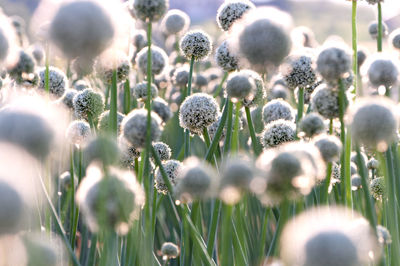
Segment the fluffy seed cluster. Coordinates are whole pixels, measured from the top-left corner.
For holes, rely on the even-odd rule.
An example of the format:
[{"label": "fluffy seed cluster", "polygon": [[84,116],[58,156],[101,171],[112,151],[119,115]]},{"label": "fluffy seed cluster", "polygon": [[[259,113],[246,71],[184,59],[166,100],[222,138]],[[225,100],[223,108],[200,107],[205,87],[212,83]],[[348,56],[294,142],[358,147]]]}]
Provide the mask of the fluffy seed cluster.
[{"label": "fluffy seed cluster", "polygon": [[294,111],[292,107],[291,107],[289,103],[281,99],[274,99],[266,104],[263,108],[262,113],[263,120],[266,125],[274,121],[281,119],[289,121],[293,121],[294,119]]},{"label": "fluffy seed cluster", "polygon": [[237,70],[239,66],[238,65],[238,60],[236,56],[232,54],[232,53],[229,48],[229,43],[228,41],[224,41],[217,49],[215,55],[215,60],[218,66],[222,68],[224,71],[231,72]]},{"label": "fluffy seed cluster", "polygon": [[167,102],[163,99],[159,97],[158,97],[154,99],[152,103],[152,110],[157,114],[158,114],[165,124],[168,121],[172,116],[173,115],[171,110]]},{"label": "fluffy seed cluster", "polygon": [[73,103],[75,114],[79,119],[89,120],[89,115],[91,119],[96,120],[103,111],[104,109],[104,101],[103,97],[100,93],[96,92],[91,89],[86,89],[83,91],[78,93],[73,99]]},{"label": "fluffy seed cluster", "polygon": [[77,90],[73,89],[66,89],[63,95],[60,99],[60,100],[67,108],[72,109],[73,109],[73,99],[78,92]]},{"label": "fluffy seed cluster", "polygon": [[246,107],[252,107],[257,105],[259,106],[264,104],[266,97],[266,91],[262,77],[256,72],[251,70],[242,70],[242,72],[247,73],[254,81],[256,88],[256,89],[253,96],[243,99],[242,104]]},{"label": "fluffy seed cluster", "polygon": [[133,169],[135,160],[136,159],[140,157],[140,151],[134,147],[121,135],[118,139],[118,145],[121,152],[120,159],[120,165],[125,168],[132,169]]},{"label": "fluffy seed cluster", "polygon": [[397,29],[393,31],[390,35],[390,44],[396,49],[400,49],[400,29]]},{"label": "fluffy seed cluster", "polygon": [[169,7],[169,0],[132,0],[133,2],[132,9],[133,7],[133,12],[137,18],[145,22],[148,20],[152,22],[155,22],[162,18],[167,11]]},{"label": "fluffy seed cluster", "polygon": [[171,242],[164,242],[161,248],[161,254],[167,259],[171,259],[176,258],[179,254],[180,253],[179,248],[178,246]]},{"label": "fluffy seed cluster", "polygon": [[24,203],[22,198],[18,191],[11,186],[5,182],[0,180],[0,236],[3,236],[7,234],[12,234],[18,231],[20,225],[24,210]]},{"label": "fluffy seed cluster", "polygon": [[371,158],[367,163],[367,169],[374,170],[378,169],[379,165],[379,161],[373,158]]},{"label": "fluffy seed cluster", "polygon": [[154,149],[156,152],[160,160],[163,161],[169,160],[171,156],[171,150],[169,146],[166,143],[162,142],[156,142],[152,144]]},{"label": "fluffy seed cluster", "polygon": [[21,50],[18,55],[18,57],[15,63],[10,66],[9,65],[8,71],[9,75],[19,84],[24,83],[25,79],[23,74],[30,74],[34,72],[34,68],[35,66],[33,58],[28,54],[25,52]]},{"label": "fluffy seed cluster", "polygon": [[[163,167],[171,184],[174,188],[177,182],[177,176],[179,167],[183,164],[179,161],[175,160],[169,160],[163,163]],[[166,194],[168,193],[168,188],[163,179],[160,169],[158,169],[156,173],[155,182],[155,187],[159,193]]]},{"label": "fluffy seed cluster", "polygon": [[326,81],[331,82],[336,82],[340,78],[346,73],[350,72],[351,63],[351,59],[345,50],[335,47],[330,47],[322,50],[318,56],[317,62],[317,70]]},{"label": "fluffy seed cluster", "polygon": [[189,28],[190,22],[190,17],[184,12],[180,10],[176,9],[171,9],[173,10],[169,10],[163,19],[161,23],[161,25],[164,31],[167,35],[171,35],[178,34],[184,32]]},{"label": "fluffy seed cluster", "polygon": [[208,34],[200,30],[195,31],[190,31],[184,35],[180,42],[180,48],[185,57],[188,59],[194,58],[196,61],[204,59],[209,55],[212,49],[212,45],[211,38]]},{"label": "fluffy seed cluster", "polygon": [[219,107],[215,99],[211,96],[207,94],[203,93],[197,93],[190,96],[185,99],[180,108],[179,114],[179,118],[180,126],[190,131],[195,134],[202,134],[203,129],[207,127],[216,121],[218,117],[219,113]]},{"label": "fluffy seed cluster", "polygon": [[274,121],[266,125],[266,127],[263,133],[262,134],[262,142],[265,148],[268,148],[275,147],[283,143],[296,140],[295,139],[296,133],[296,125],[292,122],[281,119]]},{"label": "fluffy seed cluster", "polygon": [[87,122],[78,120],[74,120],[76,121],[71,122],[67,129],[66,133],[66,137],[69,141],[72,144],[77,145],[81,145],[86,143],[91,135],[91,131],[90,126]]},{"label": "fluffy seed cluster", "polygon": [[289,88],[294,89],[298,87],[301,88],[305,88],[314,84],[316,80],[316,75],[314,70],[312,66],[312,59],[307,56],[301,56],[288,64],[288,68],[284,77],[286,83]]},{"label": "fluffy seed cluster", "polygon": [[381,243],[383,245],[387,245],[392,243],[392,239],[391,235],[389,231],[386,227],[379,225],[377,225],[376,229],[379,243]]},{"label": "fluffy seed cluster", "polygon": [[[104,133],[109,131],[110,127],[109,123],[110,121],[110,112],[109,110],[105,110],[99,117],[98,126],[99,131],[103,132]],[[120,133],[121,129],[121,125],[122,121],[125,116],[125,115],[121,114],[123,113],[117,112],[117,126],[118,134]]]},{"label": "fluffy seed cluster", "polygon": [[139,51],[143,49],[143,48],[147,46],[148,42],[147,38],[147,34],[145,30],[142,30],[138,29],[140,30],[135,30],[135,31],[132,37],[132,43],[133,45],[136,49],[136,51]]},{"label": "fluffy seed cluster", "polygon": [[226,91],[228,95],[231,99],[236,101],[239,100],[248,99],[251,101],[254,97],[254,95],[256,91],[256,85],[254,80],[250,74],[246,71],[240,71],[235,73],[231,74],[226,84]]},{"label": "fluffy seed cluster", "polygon": [[333,162],[338,160],[340,156],[342,148],[342,144],[340,140],[340,139],[335,136],[331,135],[320,135],[314,139],[314,142],[316,146],[319,150],[325,162]]},{"label": "fluffy seed cluster", "polygon": [[303,117],[303,118],[300,123],[300,130],[305,133],[306,137],[312,137],[319,134],[324,132],[326,129],[324,122],[324,120],[322,116],[316,113],[312,112]]},{"label": "fluffy seed cluster", "polygon": [[[213,140],[217,132],[219,126],[221,122],[221,115],[219,115],[217,120],[209,126],[208,127],[208,132],[211,140]],[[226,127],[224,127],[222,131],[222,133],[220,137],[220,141],[223,141],[225,137],[226,133]]]},{"label": "fluffy seed cluster", "polygon": [[[168,57],[164,50],[159,47],[153,45],[151,48],[151,52],[152,64],[151,69],[152,67],[152,74],[157,75],[161,74],[164,70],[168,63]],[[136,57],[136,63],[140,70],[143,74],[147,74],[147,56],[148,51],[147,47],[142,48]]]},{"label": "fluffy seed cluster", "polygon": [[273,88],[269,91],[268,95],[268,99],[270,100],[274,99],[278,99],[280,98],[284,100],[287,100],[289,97],[290,92],[289,91],[286,87],[280,84],[277,84],[272,87]]},{"label": "fluffy seed cluster", "polygon": [[175,85],[179,87],[184,87],[187,85],[189,77],[189,69],[187,65],[182,65],[184,66],[179,67],[174,71],[173,75],[172,80]]},{"label": "fluffy seed cluster", "polygon": [[117,82],[125,81],[127,78],[129,74],[130,68],[130,64],[128,59],[126,55],[122,53],[118,53],[116,56],[116,62],[111,63],[108,61],[102,60],[104,61],[98,61],[97,66],[96,64],[97,71],[103,79],[103,80],[109,84],[113,83],[112,82],[114,69],[116,73]]},{"label": "fluffy seed cluster", "polygon": [[76,2],[67,3],[62,5],[56,14],[50,25],[50,36],[53,41],[63,52],[68,58],[72,59],[80,56],[89,59],[93,58],[100,54],[110,43],[114,35],[114,29],[110,17],[103,8],[93,1],[74,1]]},{"label": "fluffy seed cluster", "polygon": [[325,118],[330,119],[339,117],[339,92],[330,88],[325,85],[320,85],[313,93],[311,97],[311,103],[313,110],[317,112]]},{"label": "fluffy seed cluster", "polygon": [[[147,111],[143,109],[135,109],[130,112],[123,120],[121,126],[122,131],[125,138],[136,148],[140,149],[144,148],[146,143],[147,121]],[[151,115],[151,140],[156,141],[160,138],[162,129],[161,124],[161,119],[156,113],[152,112]]]},{"label": "fluffy seed cluster", "polygon": [[[147,86],[148,83],[146,81],[136,84],[134,87],[134,91],[135,95],[138,100],[144,101],[147,99],[147,95],[148,91]],[[158,96],[158,90],[155,84],[152,83],[151,86],[151,98],[153,99]]]},{"label": "fluffy seed cluster", "polygon": [[388,88],[397,83],[399,71],[396,65],[392,60],[388,59],[382,59],[384,58],[380,59],[377,59],[372,62],[369,67],[368,72],[368,77],[371,84],[376,87],[383,86],[387,87]]},{"label": "fluffy seed cluster", "polygon": [[385,194],[386,193],[386,189],[384,177],[377,177],[371,181],[370,186],[371,193],[374,198],[380,201]]},{"label": "fluffy seed cluster", "polygon": [[120,155],[120,150],[117,142],[106,135],[100,135],[89,142],[86,146],[84,150],[84,160],[86,167],[92,162],[98,162],[106,166],[114,164],[118,162]]},{"label": "fluffy seed cluster", "polygon": [[[368,31],[372,39],[376,40],[378,37],[378,23],[379,22],[375,21],[371,23],[370,22],[368,29]],[[388,34],[388,27],[383,21],[382,23],[382,37],[385,38]]]},{"label": "fluffy seed cluster", "polygon": [[219,8],[217,12],[217,16],[216,19],[219,27],[224,31],[228,31],[232,27],[233,23],[242,17],[244,13],[251,9],[255,8],[254,4],[247,0],[237,0],[235,1],[225,1]]},{"label": "fluffy seed cluster", "polygon": [[[67,78],[65,74],[59,69],[51,66],[49,69],[49,92],[58,97],[61,97],[64,93],[67,86]],[[45,90],[45,75],[46,69],[42,68],[38,73],[39,78],[39,82],[38,87],[40,89]]]}]

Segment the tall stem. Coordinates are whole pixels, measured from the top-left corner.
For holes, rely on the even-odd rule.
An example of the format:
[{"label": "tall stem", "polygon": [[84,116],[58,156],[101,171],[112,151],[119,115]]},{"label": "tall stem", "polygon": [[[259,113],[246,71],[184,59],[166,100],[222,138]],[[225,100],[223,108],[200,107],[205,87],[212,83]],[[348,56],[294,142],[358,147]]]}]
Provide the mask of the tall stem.
[{"label": "tall stem", "polygon": [[298,96],[297,113],[297,120],[296,118],[297,124],[296,133],[298,133],[298,127],[299,123],[301,120],[303,115],[304,109],[304,88],[299,87],[298,90]]},{"label": "tall stem", "polygon": [[117,130],[117,73],[116,66],[113,70],[112,74],[111,91],[110,106],[109,121],[110,125],[109,129],[111,135],[116,137],[118,133]]},{"label": "tall stem", "polygon": [[378,52],[382,52],[382,42],[383,34],[382,11],[381,2],[378,2],[378,31],[377,46],[377,50]]},{"label": "tall stem", "polygon": [[[184,157],[186,158],[191,155],[190,142],[190,133],[188,129],[185,129],[184,141],[185,143],[184,147],[185,147]],[[191,94],[192,80],[194,64],[194,57],[192,57],[190,61],[190,65],[188,83],[186,97],[190,96]]]},{"label": "tall stem", "polygon": [[354,91],[358,94],[356,95],[360,95],[357,86],[358,88],[358,59],[357,52],[358,54],[357,39],[357,0],[352,0],[352,38],[353,58],[353,71],[354,77],[353,81]]},{"label": "tall stem", "polygon": [[245,108],[246,116],[250,134],[251,139],[254,153],[257,156],[261,153],[259,144],[257,139],[255,130],[251,115],[250,108],[246,106]]}]

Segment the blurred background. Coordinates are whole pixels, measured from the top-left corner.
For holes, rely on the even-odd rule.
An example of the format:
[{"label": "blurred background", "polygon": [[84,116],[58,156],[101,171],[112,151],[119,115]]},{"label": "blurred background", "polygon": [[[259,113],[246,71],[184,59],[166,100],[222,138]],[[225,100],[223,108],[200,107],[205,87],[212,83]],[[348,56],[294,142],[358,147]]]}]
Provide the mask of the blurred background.
[{"label": "blurred background", "polygon": [[[257,5],[270,5],[275,6],[290,13],[293,17],[296,26],[304,25],[310,27],[315,33],[317,40],[321,43],[330,35],[340,35],[346,42],[350,43],[351,39],[350,17],[351,15],[351,2],[344,0],[252,0]],[[187,12],[190,16],[193,24],[197,25],[201,24],[211,34],[216,26],[215,18],[217,10],[224,0],[170,0],[170,8],[177,8]],[[17,15],[23,17],[28,24],[31,16],[41,0],[0,0],[0,5],[8,15]],[[359,1],[358,19],[359,31],[359,42],[368,44],[371,40],[368,34],[368,24],[376,18],[376,6],[369,5],[364,1]],[[384,18],[389,27],[389,32],[394,29],[400,27],[400,0],[386,0],[383,5],[384,14]]]}]

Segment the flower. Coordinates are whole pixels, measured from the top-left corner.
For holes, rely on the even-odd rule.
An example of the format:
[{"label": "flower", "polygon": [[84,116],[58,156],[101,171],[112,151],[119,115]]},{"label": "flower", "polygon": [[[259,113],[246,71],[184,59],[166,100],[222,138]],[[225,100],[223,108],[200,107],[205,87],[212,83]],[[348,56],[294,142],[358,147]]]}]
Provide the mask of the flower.
[{"label": "flower", "polygon": [[154,149],[156,152],[160,160],[163,161],[169,160],[171,156],[171,150],[169,146],[166,143],[162,142],[156,142],[152,144]]},{"label": "flower", "polygon": [[[138,100],[145,101],[147,98],[148,87],[147,89],[148,84],[147,81],[136,84],[134,87],[134,91],[135,95]],[[158,89],[155,84],[152,83],[151,86],[151,98],[153,99],[158,96]]]},{"label": "flower", "polygon": [[350,71],[351,63],[351,59],[348,53],[343,49],[336,47],[329,47],[324,49],[319,53],[317,61],[317,70],[326,81],[331,82],[337,82],[338,79],[342,78],[344,74],[348,73]]},{"label": "flower", "polygon": [[168,259],[175,258],[179,255],[180,251],[179,252],[179,247],[173,243],[169,242],[166,242],[162,244],[161,251],[162,254],[164,259]]},{"label": "flower", "polygon": [[[179,167],[183,164],[179,161],[175,160],[168,160],[164,162],[163,161],[162,165],[170,182],[172,186],[175,186],[177,182],[177,176]],[[160,168],[158,169],[156,173],[155,180],[155,187],[159,193],[166,194],[168,193],[168,188],[163,179]]]},{"label": "flower", "polygon": [[167,123],[168,121],[172,116],[173,115],[171,110],[167,102],[163,99],[159,97],[155,98],[154,97],[152,104],[152,110],[157,114],[158,114],[164,123]]},{"label": "flower", "polygon": [[248,72],[244,71],[240,71],[232,74],[229,77],[226,84],[226,90],[229,97],[234,101],[242,100],[247,98],[251,101],[253,98],[256,90],[256,86],[254,80],[249,74]]},{"label": "flower", "polygon": [[195,61],[206,59],[210,53],[212,49],[212,43],[211,38],[208,34],[200,30],[196,31],[190,31],[184,35],[180,42],[180,48],[185,57],[188,59],[194,58]]},{"label": "flower", "polygon": [[221,43],[221,44],[217,49],[215,53],[215,60],[218,66],[224,70],[224,71],[231,72],[237,70],[239,66],[238,65],[238,60],[236,56],[232,54],[232,53],[229,48],[229,41],[225,41]]},{"label": "flower", "polygon": [[389,38],[389,42],[393,47],[394,48],[399,50],[400,48],[400,29],[398,29],[394,30],[390,35]]},{"label": "flower", "polygon": [[235,1],[225,1],[218,9],[217,13],[217,17],[216,19],[219,27],[224,31],[228,31],[232,27],[233,23],[242,17],[244,13],[251,9],[255,9],[255,5],[250,2],[251,1],[245,0],[237,0]]},{"label": "flower", "polygon": [[372,196],[377,200],[382,200],[382,199],[386,194],[386,187],[384,177],[377,177],[372,180],[369,187],[371,191]]},{"label": "flower", "polygon": [[289,121],[293,121],[294,119],[294,111],[292,107],[291,107],[289,103],[281,99],[274,99],[266,104],[263,108],[262,112],[263,118],[263,120],[266,125],[274,121],[281,119]]},{"label": "flower", "polygon": [[79,119],[91,120],[90,119],[96,120],[103,111],[104,109],[104,100],[102,94],[99,93],[89,88],[77,93],[73,99],[73,103],[75,114]]},{"label": "flower", "polygon": [[262,134],[262,142],[265,148],[275,147],[283,143],[293,141],[295,140],[296,132],[296,126],[293,122],[280,119],[267,124]]},{"label": "flower", "polygon": [[[49,84],[48,82],[49,88],[49,92],[58,97],[61,97],[64,93],[66,89],[67,86],[68,88],[68,81],[66,76],[60,69],[51,66],[49,69]],[[38,73],[39,79],[38,89],[45,90],[45,74],[46,70],[45,68],[41,68]]]},{"label": "flower", "polygon": [[338,160],[340,156],[342,148],[342,144],[339,138],[335,136],[331,135],[319,135],[321,136],[317,136],[314,140],[314,143],[319,150],[325,162],[333,162]]},{"label": "flower", "polygon": [[[368,31],[371,37],[371,38],[376,40],[378,37],[378,22],[376,21],[374,21],[370,23],[368,27]],[[382,23],[382,38],[385,38],[388,34],[388,27],[383,21]],[[370,0],[366,0],[368,1]]]},{"label": "flower", "polygon": [[67,129],[66,133],[66,137],[71,144],[78,145],[86,144],[86,143],[89,139],[91,136],[91,131],[90,126],[87,122],[78,120],[76,120],[71,122]]},{"label": "flower", "polygon": [[134,14],[137,18],[145,22],[147,22],[145,21],[155,22],[162,18],[167,11],[169,7],[169,1],[167,0],[132,0],[131,7]]},{"label": "flower", "polygon": [[190,17],[184,12],[180,10],[176,9],[171,9],[173,10],[169,10],[163,19],[161,23],[161,26],[166,34],[169,35],[179,34],[183,32],[187,31],[190,25]]},{"label": "flower", "polygon": [[300,122],[299,126],[301,131],[304,132],[307,137],[312,137],[321,133],[325,131],[326,129],[323,117],[317,113],[312,112],[303,117],[303,118]]},{"label": "flower", "polygon": [[[98,126],[99,131],[105,133],[109,131],[110,129],[110,124],[109,126],[110,118],[110,112],[109,110],[105,110],[99,117]],[[117,127],[118,135],[121,131],[121,125],[122,121],[125,116],[125,115],[119,112],[117,112]]]},{"label": "flower", "polygon": [[[152,74],[157,75],[161,74],[164,70],[165,68],[168,64],[168,57],[164,50],[159,47],[152,45],[151,48],[151,52],[152,64],[151,68]],[[140,51],[136,56],[136,63],[139,69],[143,74],[147,75],[147,64],[148,50],[147,46],[140,50]]]},{"label": "flower", "polygon": [[285,74],[284,77],[285,81],[289,88],[293,89],[298,88],[305,88],[310,86],[314,84],[316,80],[316,74],[313,68],[312,63],[313,63],[311,57],[304,55],[296,56],[290,57],[288,64],[286,64],[286,69],[284,69]]},{"label": "flower", "polygon": [[318,86],[316,90],[312,93],[311,98],[311,104],[313,111],[317,112],[325,118],[330,119],[339,117],[339,92],[330,88],[327,85],[323,84]]},{"label": "flower", "polygon": [[388,88],[397,83],[398,79],[399,70],[397,64],[389,57],[385,58],[384,56],[379,55],[372,61],[370,63],[367,74],[370,82],[374,87],[384,86]]}]

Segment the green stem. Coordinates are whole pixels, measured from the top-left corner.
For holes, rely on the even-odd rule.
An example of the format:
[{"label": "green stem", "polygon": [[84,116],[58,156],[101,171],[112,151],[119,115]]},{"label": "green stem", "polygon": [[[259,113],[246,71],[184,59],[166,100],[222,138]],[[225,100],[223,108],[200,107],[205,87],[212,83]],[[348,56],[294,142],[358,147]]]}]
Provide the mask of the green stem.
[{"label": "green stem", "polygon": [[277,255],[278,252],[277,252],[276,248],[279,242],[279,239],[284,226],[289,217],[290,204],[289,204],[288,200],[285,199],[282,203],[280,207],[280,211],[278,223],[273,237],[272,242],[268,251],[267,257],[269,257],[272,255]]},{"label": "green stem", "polygon": [[220,96],[220,93],[223,87],[224,82],[226,81],[229,75],[229,72],[225,72],[223,77],[217,89],[214,93],[213,96],[215,99],[219,94]]},{"label": "green stem", "polygon": [[298,89],[298,97],[297,112],[297,116],[296,120],[297,128],[296,133],[298,133],[298,127],[299,123],[301,120],[303,116],[304,108],[304,88],[300,87]]},{"label": "green stem", "polygon": [[211,257],[214,250],[215,243],[216,239],[217,227],[220,216],[221,205],[221,201],[217,199],[214,202],[213,210],[212,214],[209,228],[208,232],[207,251],[210,257]]},{"label": "green stem", "polygon": [[229,152],[231,145],[232,127],[232,120],[233,104],[231,100],[230,99],[226,100],[229,102],[228,105],[228,118],[226,131],[226,135],[224,145],[224,152],[225,156]]},{"label": "green stem", "polygon": [[260,248],[259,250],[260,262],[264,259],[265,255],[265,246],[267,234],[268,224],[268,218],[270,213],[270,209],[266,209],[262,223],[262,228],[260,240]]},{"label": "green stem", "polygon": [[236,153],[238,152],[239,148],[239,125],[240,113],[241,103],[242,102],[238,101],[235,106],[235,118],[234,129],[233,133],[231,147],[232,145],[232,151]]},{"label": "green stem", "polygon": [[382,44],[383,32],[382,11],[381,2],[378,2],[378,29],[377,46],[377,50],[378,52],[382,52]]},{"label": "green stem", "polygon": [[246,116],[250,134],[251,139],[254,153],[257,157],[261,152],[260,147],[257,139],[255,130],[251,115],[250,108],[246,106],[245,108]]},{"label": "green stem", "polygon": [[232,221],[233,206],[229,205],[224,205],[223,208],[223,225],[221,229],[222,231],[221,246],[222,244],[221,251],[221,265],[233,265],[232,243],[232,224],[231,219]]},{"label": "green stem", "polygon": [[110,133],[111,135],[116,137],[118,135],[117,128],[117,71],[115,68],[112,73],[111,93],[110,104],[109,122],[110,126],[109,127]]},{"label": "green stem", "polygon": [[332,162],[329,162],[327,166],[326,176],[323,188],[323,194],[322,192],[321,202],[324,204],[328,204],[329,202],[328,198],[329,192],[329,188],[331,180],[332,168]]},{"label": "green stem", "polygon": [[46,94],[49,94],[49,45],[50,44],[46,43],[45,54],[45,90]]},{"label": "green stem", "polygon": [[[194,60],[195,60],[194,56],[193,56],[190,61],[190,66],[189,73],[187,90],[186,97],[190,96],[191,95],[192,85],[192,81],[194,64]],[[184,155],[185,158],[189,157],[191,153],[190,144],[190,133],[188,129],[185,129],[185,134],[184,138],[185,146],[185,151]]]},{"label": "green stem", "polygon": [[357,52],[358,54],[357,39],[357,0],[352,0],[352,39],[353,59],[353,70],[354,78],[353,82],[354,90],[357,94],[357,95],[361,95],[357,88],[358,82],[358,59]]},{"label": "green stem", "polygon": [[131,108],[131,98],[130,83],[129,79],[127,79],[124,85],[124,113],[127,114],[130,112]]}]

